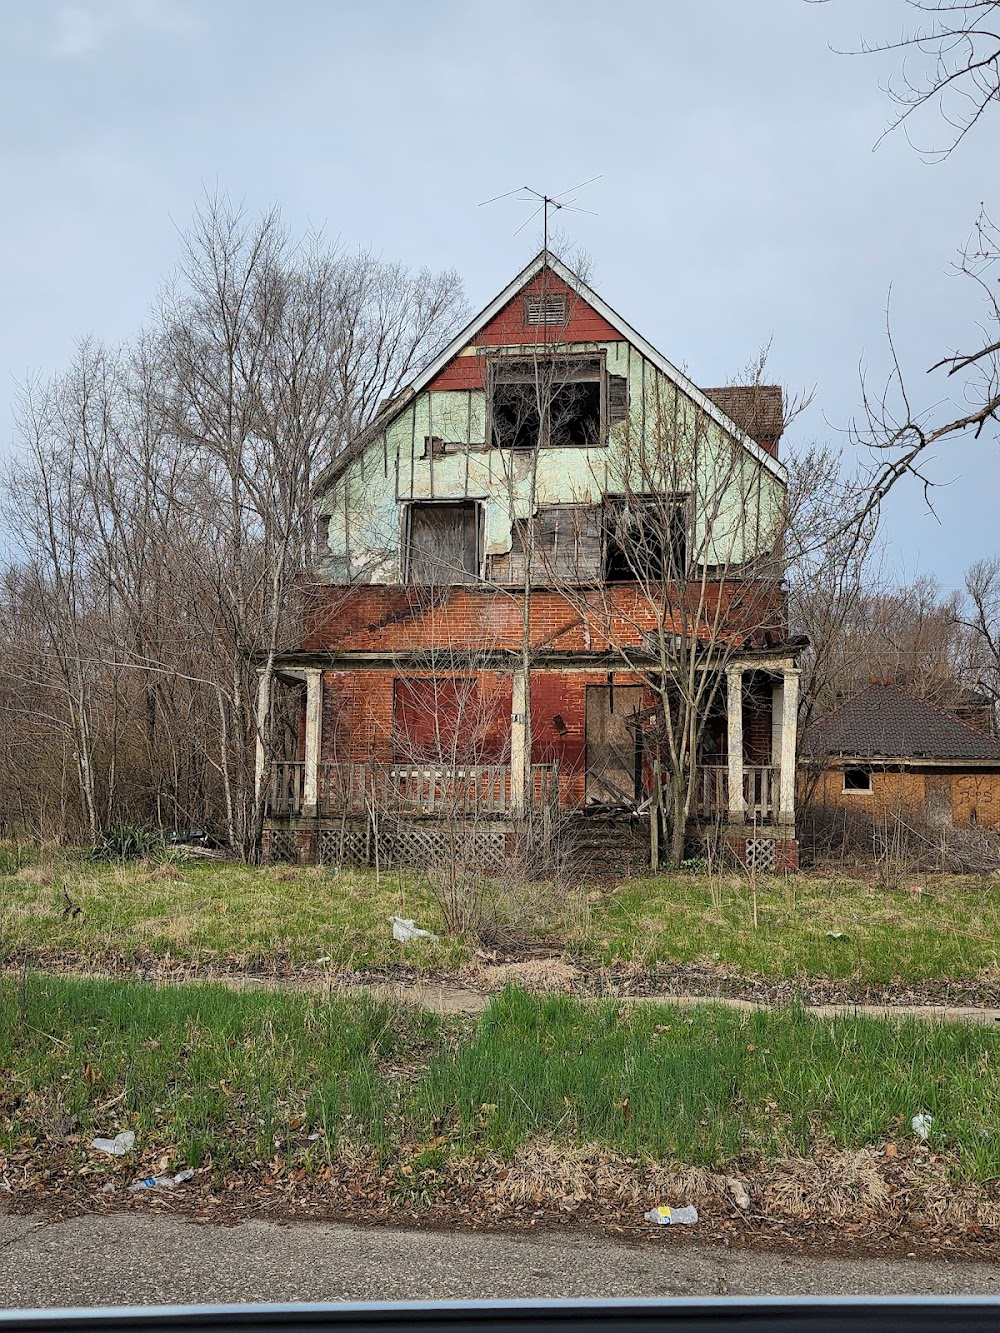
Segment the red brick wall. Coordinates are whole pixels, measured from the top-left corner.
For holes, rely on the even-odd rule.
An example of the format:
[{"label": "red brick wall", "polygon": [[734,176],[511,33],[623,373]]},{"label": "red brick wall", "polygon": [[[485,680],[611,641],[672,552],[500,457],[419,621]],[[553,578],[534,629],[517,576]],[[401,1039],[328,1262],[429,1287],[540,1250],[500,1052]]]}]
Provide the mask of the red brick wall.
[{"label": "red brick wall", "polygon": [[[325,762],[366,762],[393,763],[397,758],[394,743],[394,684],[400,673],[391,669],[325,671],[323,679],[323,728],[322,757]],[[607,672],[599,670],[582,672],[538,671],[531,676],[532,759],[535,764],[559,763],[561,772],[560,804],[570,808],[584,803],[587,686],[607,684]],[[490,747],[503,759],[491,758],[482,762],[506,762],[509,757],[511,676],[489,670],[476,673],[479,697],[490,702],[496,719]],[[623,686],[643,683],[634,673],[615,671],[615,684]],[[416,673],[406,672],[407,679],[414,679]]]},{"label": "red brick wall", "polygon": [[[437,590],[383,585],[320,586],[306,593],[302,647],[305,651],[401,651],[425,649],[516,649],[521,647],[520,594],[480,585]],[[616,645],[639,644],[643,633],[656,629],[655,612],[636,585],[622,584],[572,598],[556,591],[536,589],[531,594],[530,621],[532,645],[559,651],[603,651]],[[787,603],[781,587],[760,583],[747,584],[730,581],[709,585],[706,595],[712,617],[721,599],[726,633],[760,643],[766,628],[779,638],[787,632]]]}]

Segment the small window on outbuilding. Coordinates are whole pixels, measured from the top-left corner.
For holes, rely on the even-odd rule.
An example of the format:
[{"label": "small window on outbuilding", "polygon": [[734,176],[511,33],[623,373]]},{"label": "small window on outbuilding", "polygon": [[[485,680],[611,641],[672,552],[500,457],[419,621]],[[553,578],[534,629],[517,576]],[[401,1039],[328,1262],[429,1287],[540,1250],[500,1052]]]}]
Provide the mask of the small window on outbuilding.
[{"label": "small window on outbuilding", "polygon": [[416,502],[407,506],[405,529],[405,579],[410,584],[436,586],[473,583],[479,579],[479,506],[474,502]]},{"label": "small window on outbuilding", "polygon": [[858,767],[849,767],[844,769],[844,792],[867,793],[872,793],[871,774],[869,769]]}]

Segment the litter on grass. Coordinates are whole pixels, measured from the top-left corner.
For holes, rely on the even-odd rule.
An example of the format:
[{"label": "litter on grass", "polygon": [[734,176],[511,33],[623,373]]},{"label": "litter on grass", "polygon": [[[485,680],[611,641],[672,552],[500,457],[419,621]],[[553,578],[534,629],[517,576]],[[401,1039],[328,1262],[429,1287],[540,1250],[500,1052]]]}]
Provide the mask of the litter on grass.
[{"label": "litter on grass", "polygon": [[698,1212],[694,1206],[671,1207],[662,1205],[647,1211],[644,1215],[644,1219],[656,1225],[692,1225],[698,1222]]},{"label": "litter on grass", "polygon": [[171,1189],[191,1179],[195,1172],[191,1169],[185,1169],[172,1176],[162,1176],[150,1177],[135,1183],[128,1187],[128,1192],[137,1192],[148,1189],[163,1188]]},{"label": "litter on grass", "polygon": [[135,1143],[135,1134],[131,1131],[122,1131],[114,1139],[100,1138],[95,1138],[92,1143],[92,1148],[117,1156],[123,1156],[132,1149]]},{"label": "litter on grass", "polygon": [[925,1112],[914,1116],[911,1120],[911,1127],[914,1133],[922,1140],[927,1140],[929,1136],[933,1123],[933,1117]]},{"label": "litter on grass", "polygon": [[399,942],[407,942],[417,939],[424,938],[436,941],[438,937],[428,930],[417,927],[414,920],[392,916],[390,918],[394,939]]}]

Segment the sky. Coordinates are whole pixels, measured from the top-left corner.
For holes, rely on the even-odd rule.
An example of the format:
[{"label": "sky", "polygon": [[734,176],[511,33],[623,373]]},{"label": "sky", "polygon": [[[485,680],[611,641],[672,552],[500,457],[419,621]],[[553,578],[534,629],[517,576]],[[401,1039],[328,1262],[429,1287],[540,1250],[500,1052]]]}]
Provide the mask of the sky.
[{"label": "sky", "polygon": [[[970,284],[950,270],[996,177],[1000,110],[944,162],[930,163],[897,131],[875,147],[893,112],[884,85],[899,69],[899,54],[860,56],[841,53],[899,36],[917,17],[903,0],[616,0],[507,0],[503,6],[452,0],[36,0],[0,0],[0,162],[7,200],[0,221],[0,455],[17,449],[13,401],[27,377],[59,373],[86,334],[112,344],[134,337],[178,259],[181,234],[205,195],[223,191],[254,213],[277,204],[293,234],[321,229],[331,241],[417,267],[458,270],[473,308],[483,307],[540,248],[540,233],[517,199],[480,203],[524,184],[554,195],[595,177],[576,197],[586,212],[560,212],[567,259],[578,248],[589,254],[595,289],[658,349],[702,386],[726,383],[769,342],[769,378],[816,395],[781,443],[790,452],[814,440],[848,445],[847,426],[860,409],[862,369],[876,387],[888,373],[887,308],[898,354],[921,404],[934,405],[950,386],[924,371],[943,354],[975,339],[980,306]],[[967,565],[997,551],[994,515],[1000,456],[995,437],[943,446],[932,462],[934,514],[917,484],[901,484],[886,505],[888,564],[899,580],[934,574],[946,589],[960,584]],[[914,129],[921,143],[941,145],[945,130],[930,113]]]}]

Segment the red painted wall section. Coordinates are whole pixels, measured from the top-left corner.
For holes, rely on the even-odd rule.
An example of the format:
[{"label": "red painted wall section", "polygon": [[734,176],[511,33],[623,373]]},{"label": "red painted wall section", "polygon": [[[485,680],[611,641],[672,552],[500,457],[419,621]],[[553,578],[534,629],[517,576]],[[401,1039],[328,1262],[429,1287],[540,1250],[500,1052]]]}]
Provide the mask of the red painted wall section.
[{"label": "red painted wall section", "polygon": [[[443,654],[450,650],[520,649],[521,641],[520,598],[514,590],[499,593],[487,585],[441,589],[360,585],[318,587],[305,594],[305,623],[300,649],[313,652],[352,652],[434,650]],[[643,634],[656,630],[655,612],[635,584],[612,585],[599,594],[573,596],[538,588],[531,593],[530,622],[532,645],[558,652],[604,651],[615,645],[639,645]],[[780,640],[787,632],[787,598],[779,585],[724,582],[710,585],[706,597],[710,620],[721,601],[725,633],[744,643],[763,644],[765,631]]]},{"label": "red painted wall section", "polygon": [[[621,333],[552,271],[546,269],[537,275],[467,344],[467,348],[484,349],[515,346],[533,346],[563,348],[570,344],[625,341]],[[485,387],[485,359],[476,355],[458,355],[427,386],[430,391],[481,389]],[[525,324],[525,297],[562,294],[566,298],[568,317],[566,324],[549,326]]]}]

